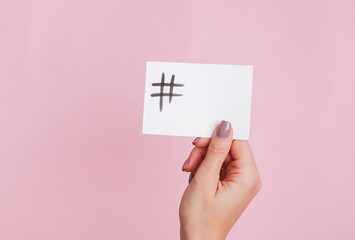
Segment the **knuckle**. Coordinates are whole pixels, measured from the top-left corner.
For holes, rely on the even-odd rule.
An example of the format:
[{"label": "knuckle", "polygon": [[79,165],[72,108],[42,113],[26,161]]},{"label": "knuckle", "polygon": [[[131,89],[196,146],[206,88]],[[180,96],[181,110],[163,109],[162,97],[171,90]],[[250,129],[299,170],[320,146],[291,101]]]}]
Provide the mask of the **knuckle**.
[{"label": "knuckle", "polygon": [[211,144],[209,147],[209,152],[215,155],[223,155],[227,153],[227,149],[222,146],[215,144]]},{"label": "knuckle", "polygon": [[262,182],[260,178],[259,178],[256,184],[256,191],[257,193],[261,190],[262,186]]},{"label": "knuckle", "polygon": [[249,192],[255,194],[256,194],[261,190],[262,186],[262,182],[259,176],[260,175],[257,175],[252,177],[248,180],[247,187]]}]

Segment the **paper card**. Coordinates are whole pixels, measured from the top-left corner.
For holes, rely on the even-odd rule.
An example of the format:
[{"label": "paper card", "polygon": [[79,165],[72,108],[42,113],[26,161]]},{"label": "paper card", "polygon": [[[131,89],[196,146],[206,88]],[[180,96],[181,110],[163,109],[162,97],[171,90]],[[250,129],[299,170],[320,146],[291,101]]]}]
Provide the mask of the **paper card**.
[{"label": "paper card", "polygon": [[225,120],[231,122],[234,132],[233,139],[241,139],[245,140],[249,139],[249,133],[251,106],[253,66],[185,63],[153,62],[147,62],[143,124],[143,134],[150,134],[201,137],[211,137],[216,126],[220,121]]}]

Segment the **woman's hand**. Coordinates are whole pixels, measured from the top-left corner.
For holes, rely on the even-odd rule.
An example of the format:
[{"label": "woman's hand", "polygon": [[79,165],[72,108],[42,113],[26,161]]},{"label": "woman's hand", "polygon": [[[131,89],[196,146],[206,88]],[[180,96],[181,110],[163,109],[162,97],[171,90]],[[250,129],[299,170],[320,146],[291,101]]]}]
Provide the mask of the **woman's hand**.
[{"label": "woman's hand", "polygon": [[194,142],[195,147],[191,152],[189,157],[184,164],[183,171],[190,172],[190,182],[183,195],[180,205],[179,213],[180,219],[180,233],[181,239],[201,239],[205,240],[212,239],[225,239],[230,230],[250,202],[261,189],[261,183],[252,152],[247,141],[241,140],[233,140],[233,130],[229,122],[222,121],[215,130],[211,139],[207,138],[197,138]]}]

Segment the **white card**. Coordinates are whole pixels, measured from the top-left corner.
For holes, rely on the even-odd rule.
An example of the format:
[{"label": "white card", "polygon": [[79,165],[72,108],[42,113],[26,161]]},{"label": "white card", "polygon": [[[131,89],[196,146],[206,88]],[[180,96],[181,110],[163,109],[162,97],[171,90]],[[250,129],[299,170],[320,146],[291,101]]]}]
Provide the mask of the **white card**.
[{"label": "white card", "polygon": [[[251,106],[253,66],[185,63],[151,62],[147,62],[143,124],[143,134],[150,134],[201,137],[211,137],[217,124],[223,120],[231,122],[234,132],[233,139],[241,139],[245,140],[249,139],[249,133]],[[161,86],[162,80],[164,81],[164,87]]]}]

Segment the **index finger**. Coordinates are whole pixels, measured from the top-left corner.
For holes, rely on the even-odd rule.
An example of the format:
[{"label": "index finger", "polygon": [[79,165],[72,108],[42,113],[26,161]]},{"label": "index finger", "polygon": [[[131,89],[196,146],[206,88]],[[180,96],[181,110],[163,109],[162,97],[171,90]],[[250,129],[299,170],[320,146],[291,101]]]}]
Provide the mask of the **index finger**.
[{"label": "index finger", "polygon": [[193,142],[192,144],[196,146],[197,147],[203,148],[207,148],[209,145],[211,138],[205,138],[197,137]]}]

